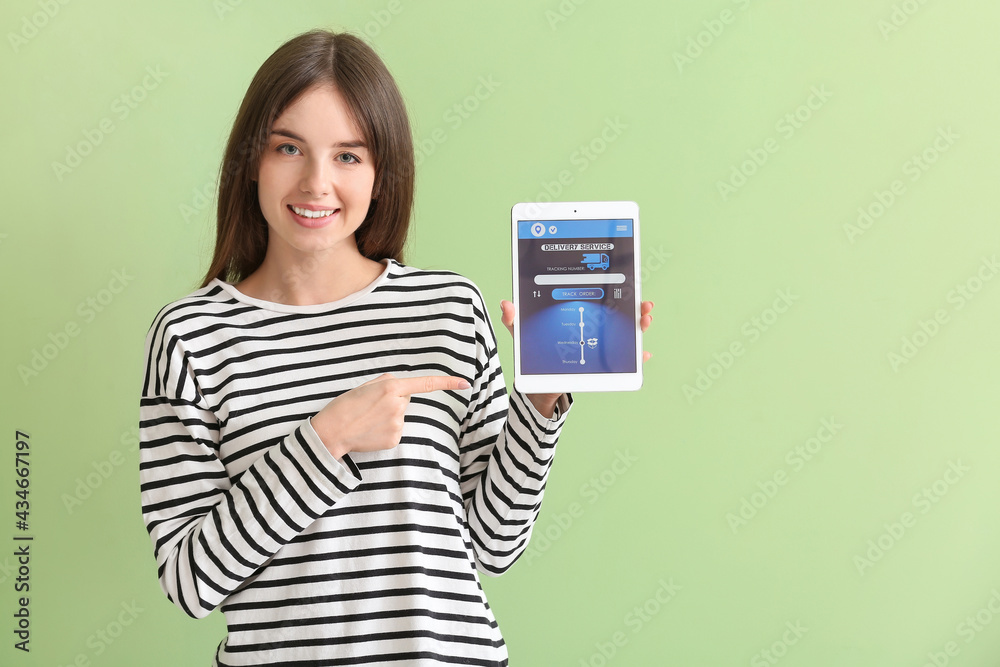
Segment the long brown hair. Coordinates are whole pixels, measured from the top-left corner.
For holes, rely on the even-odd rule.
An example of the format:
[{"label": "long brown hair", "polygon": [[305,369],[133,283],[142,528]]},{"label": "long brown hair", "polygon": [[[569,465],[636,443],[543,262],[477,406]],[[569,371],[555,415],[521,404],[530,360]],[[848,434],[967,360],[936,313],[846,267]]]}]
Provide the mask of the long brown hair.
[{"label": "long brown hair", "polygon": [[216,278],[233,283],[243,280],[260,266],[267,250],[268,226],[259,206],[256,181],[262,154],[274,121],[298,96],[317,85],[333,85],[342,95],[373,157],[375,170],[373,197],[367,216],[354,235],[361,255],[376,261],[389,257],[401,262],[412,210],[414,183],[414,153],[409,122],[401,94],[383,62],[366,43],[354,35],[314,29],[285,42],[263,63],[251,82],[236,117],[220,167],[215,251],[201,287]]}]

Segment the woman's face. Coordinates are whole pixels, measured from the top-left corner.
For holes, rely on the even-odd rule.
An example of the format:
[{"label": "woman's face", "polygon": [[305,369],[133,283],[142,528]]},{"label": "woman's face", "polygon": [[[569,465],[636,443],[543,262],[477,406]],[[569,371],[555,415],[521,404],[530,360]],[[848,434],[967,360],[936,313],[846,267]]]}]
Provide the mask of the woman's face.
[{"label": "woman's face", "polygon": [[335,249],[357,249],[354,233],[365,218],[371,201],[375,172],[371,154],[354,122],[340,93],[327,84],[309,89],[283,111],[273,124],[261,159],[258,177],[258,199],[263,214],[269,225],[269,253],[276,250],[287,257]]}]

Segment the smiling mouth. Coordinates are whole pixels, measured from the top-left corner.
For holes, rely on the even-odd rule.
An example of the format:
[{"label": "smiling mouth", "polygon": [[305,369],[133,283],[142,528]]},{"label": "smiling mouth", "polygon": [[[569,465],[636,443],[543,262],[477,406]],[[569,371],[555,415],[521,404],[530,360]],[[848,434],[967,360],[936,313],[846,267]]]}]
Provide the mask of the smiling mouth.
[{"label": "smiling mouth", "polygon": [[328,217],[339,211],[341,209],[321,210],[311,210],[289,205],[289,207],[293,212],[302,217],[312,219],[316,219]]}]

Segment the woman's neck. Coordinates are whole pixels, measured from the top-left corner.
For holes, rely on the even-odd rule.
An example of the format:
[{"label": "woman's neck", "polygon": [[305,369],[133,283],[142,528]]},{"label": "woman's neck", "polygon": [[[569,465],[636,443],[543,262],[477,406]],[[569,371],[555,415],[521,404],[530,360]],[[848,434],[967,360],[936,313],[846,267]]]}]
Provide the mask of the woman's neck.
[{"label": "woman's neck", "polygon": [[378,278],[384,269],[385,265],[365,257],[358,252],[341,254],[332,252],[309,255],[303,258],[280,258],[270,248],[259,268],[234,287],[251,297],[282,304],[301,306],[334,302],[361,290]]}]

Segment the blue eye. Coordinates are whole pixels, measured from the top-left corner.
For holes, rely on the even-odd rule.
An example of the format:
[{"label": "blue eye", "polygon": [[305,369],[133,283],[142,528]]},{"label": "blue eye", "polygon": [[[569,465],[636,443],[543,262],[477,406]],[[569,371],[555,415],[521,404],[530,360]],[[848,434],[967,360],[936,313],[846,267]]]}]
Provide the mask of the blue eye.
[{"label": "blue eye", "polygon": [[284,155],[293,155],[296,153],[284,151],[285,148],[292,149],[292,151],[298,151],[297,147],[291,144],[281,144],[275,149],[280,153]]},{"label": "blue eye", "polygon": [[351,164],[360,163],[360,159],[356,156],[350,153],[342,153],[337,156],[337,160],[346,164]]}]

